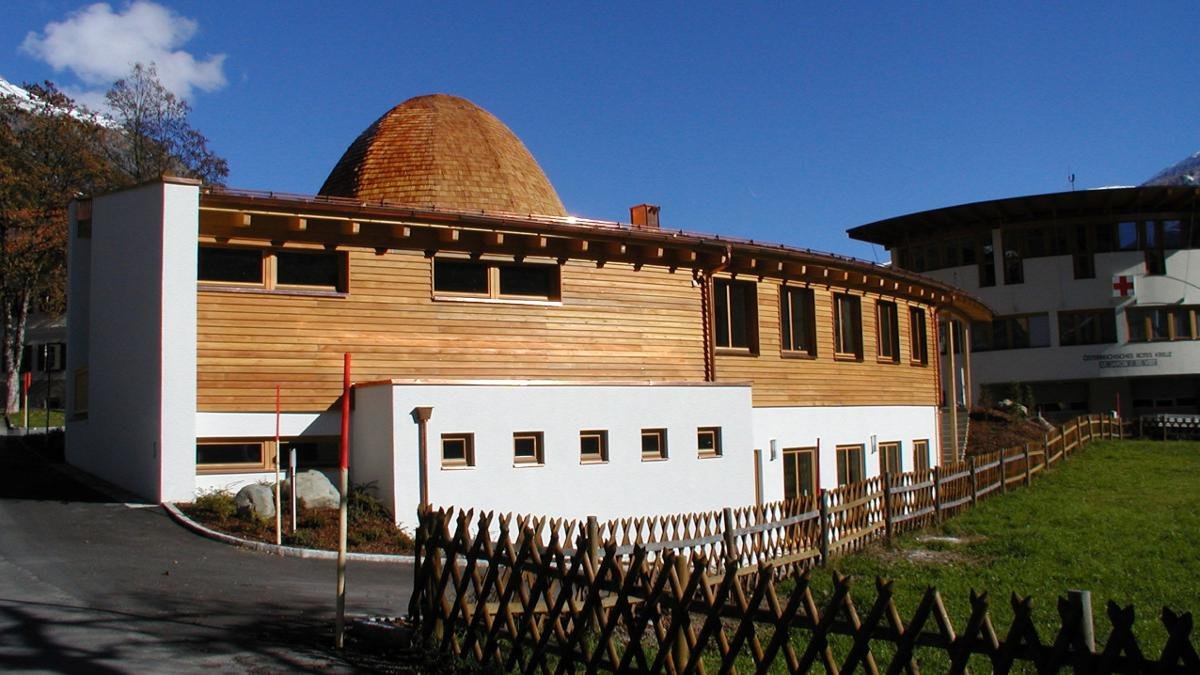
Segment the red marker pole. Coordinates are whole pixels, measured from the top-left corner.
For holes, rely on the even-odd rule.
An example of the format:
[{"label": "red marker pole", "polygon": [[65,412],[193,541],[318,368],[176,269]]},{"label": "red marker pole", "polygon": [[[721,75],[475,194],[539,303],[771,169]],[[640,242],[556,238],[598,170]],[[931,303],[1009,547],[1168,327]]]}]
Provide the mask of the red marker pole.
[{"label": "red marker pole", "polygon": [[23,417],[23,427],[28,430],[29,422],[29,393],[32,383],[32,371],[26,371],[23,375],[22,379],[23,399],[22,403]]},{"label": "red marker pole", "polygon": [[[280,434],[280,385],[277,384],[275,390],[275,477],[274,496],[276,516],[275,521],[275,545],[281,545],[282,520],[281,507],[281,497],[280,470],[281,457]],[[295,490],[294,484],[291,489]]]},{"label": "red marker pole", "polygon": [[340,448],[340,492],[339,515],[339,543],[337,563],[337,610],[335,622],[335,647],[341,649],[344,645],[345,611],[345,578],[347,539],[349,436],[350,407],[351,354],[344,353],[344,364],[342,404]]}]

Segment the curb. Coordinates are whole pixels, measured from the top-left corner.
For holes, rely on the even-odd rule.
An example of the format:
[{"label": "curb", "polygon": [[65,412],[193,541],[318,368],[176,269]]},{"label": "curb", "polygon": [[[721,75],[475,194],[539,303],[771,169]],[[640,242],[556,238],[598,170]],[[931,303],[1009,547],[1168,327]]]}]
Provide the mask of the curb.
[{"label": "curb", "polygon": [[[173,504],[165,502],[162,505],[170,517],[182,526],[208,538],[224,543],[284,557],[311,559],[337,560],[338,552],[270,544],[265,542],[249,540],[215,531],[200,524],[189,518]],[[411,555],[400,555],[347,552],[347,560],[382,563],[413,563],[416,559]]]}]

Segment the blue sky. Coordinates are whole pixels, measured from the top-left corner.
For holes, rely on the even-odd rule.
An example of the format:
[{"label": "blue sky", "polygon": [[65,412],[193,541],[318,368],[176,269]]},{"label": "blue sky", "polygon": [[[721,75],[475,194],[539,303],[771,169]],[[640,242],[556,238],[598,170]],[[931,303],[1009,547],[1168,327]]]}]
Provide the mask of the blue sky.
[{"label": "blue sky", "polygon": [[574,215],[626,221],[630,204],[660,203],[664,226],[783,243],[881,260],[882,250],[847,239],[845,229],[881,218],[963,202],[1068,189],[1067,171],[1076,173],[1078,188],[1137,183],[1200,148],[1200,62],[1193,34],[1200,21],[1197,3],[761,3],[374,3],[179,1],[108,4],[31,0],[6,8],[0,31],[0,75],[15,83],[50,78],[87,100],[131,60],[153,56],[194,105],[193,123],[231,164],[230,186],[314,194],[347,145],[378,116],[409,97],[432,92],[458,93],[498,116],[528,145]]}]

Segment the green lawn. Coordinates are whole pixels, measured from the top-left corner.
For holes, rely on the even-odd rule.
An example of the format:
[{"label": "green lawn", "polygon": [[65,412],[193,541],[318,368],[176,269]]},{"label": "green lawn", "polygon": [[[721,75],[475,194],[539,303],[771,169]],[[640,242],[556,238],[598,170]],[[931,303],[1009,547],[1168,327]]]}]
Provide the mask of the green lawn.
[{"label": "green lawn", "polygon": [[[30,408],[29,413],[29,426],[33,428],[38,428],[46,426],[46,411],[41,408]],[[65,423],[64,411],[52,409],[49,412],[49,426],[54,427],[62,427]],[[25,419],[23,411],[18,411],[7,415],[10,426],[15,427],[20,427],[25,426]]]},{"label": "green lawn", "polygon": [[[1158,655],[1166,637],[1157,616],[1164,605],[1180,612],[1200,609],[1200,442],[1096,442],[1056,467],[1035,477],[1033,486],[997,496],[934,529],[900,537],[891,550],[878,549],[834,560],[831,568],[856,576],[854,599],[862,614],[874,599],[874,577],[894,578],[897,604],[902,617],[910,618],[926,586],[937,586],[959,631],[969,613],[968,593],[971,588],[990,592],[992,622],[1001,639],[1011,623],[1010,592],[1032,596],[1040,640],[1050,642],[1058,628],[1057,597],[1072,589],[1091,590],[1098,646],[1102,647],[1111,627],[1104,609],[1108,599],[1137,610],[1136,633],[1146,655]],[[824,594],[831,585],[829,570],[813,570],[814,585]],[[960,544],[918,541],[918,535],[945,535],[967,540]],[[917,561],[922,551],[935,551],[942,559]]]}]

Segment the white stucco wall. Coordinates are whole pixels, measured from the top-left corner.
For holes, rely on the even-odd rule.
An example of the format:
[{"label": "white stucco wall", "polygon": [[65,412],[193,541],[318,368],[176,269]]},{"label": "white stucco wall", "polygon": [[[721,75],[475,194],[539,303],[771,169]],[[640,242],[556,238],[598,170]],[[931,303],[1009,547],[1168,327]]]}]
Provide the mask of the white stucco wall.
[{"label": "white stucco wall", "polygon": [[[837,487],[836,445],[864,445],[867,477],[879,475],[879,455],[873,451],[872,435],[878,443],[897,441],[901,442],[902,469],[906,471],[913,469],[912,440],[928,440],[931,466],[938,464],[937,408],[933,406],[837,406],[833,407],[774,407],[753,409],[754,447],[762,449],[763,501],[775,501],[783,498],[783,472],[782,449],[798,447],[819,447],[819,470],[820,488]],[[779,451],[773,461],[770,457],[770,443],[773,438]]]},{"label": "white stucco wall", "polygon": [[[750,387],[746,385],[681,386],[517,384],[458,385],[374,385],[391,388],[395,470],[395,512],[400,522],[411,522],[419,499],[417,426],[410,416],[414,406],[432,406],[429,424],[429,491],[431,503],[577,518],[594,515],[601,519],[694,511],[753,504],[754,498]],[[440,434],[473,432],[476,466],[468,468],[441,468]],[[513,432],[543,431],[545,444],[544,465],[514,466]],[[579,456],[579,432],[592,429],[609,431],[609,462],[601,464],[582,464]],[[660,462],[641,460],[641,429],[667,428],[669,458]],[[697,428],[721,426],[723,455],[716,458],[699,458],[697,448]],[[356,390],[360,406],[371,396],[368,386]],[[375,438],[372,452],[387,452],[386,444]],[[357,438],[353,438],[356,460],[363,461]],[[357,407],[356,416],[368,411]],[[356,430],[366,420],[356,420]]]},{"label": "white stucco wall", "polygon": [[[195,335],[195,294],[198,185],[154,182],[94,199],[90,251],[90,277],[71,282],[74,291],[87,292],[88,319],[69,319],[73,331],[87,330],[85,353],[72,355],[74,347],[68,351],[74,367],[88,366],[90,391],[87,422],[68,424],[68,461],[152,501],[187,499],[194,491]],[[88,274],[80,265],[71,272]],[[76,255],[83,257],[83,249],[76,245]]]}]

